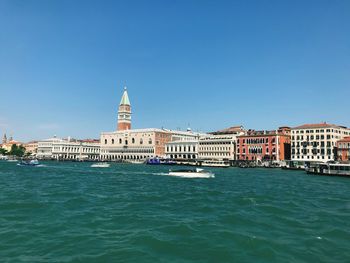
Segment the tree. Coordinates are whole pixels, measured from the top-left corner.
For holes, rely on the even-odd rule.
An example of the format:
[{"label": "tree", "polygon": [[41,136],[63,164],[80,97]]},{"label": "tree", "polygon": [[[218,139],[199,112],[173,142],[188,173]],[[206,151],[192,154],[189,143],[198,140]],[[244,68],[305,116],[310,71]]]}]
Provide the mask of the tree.
[{"label": "tree", "polygon": [[8,151],[6,149],[0,148],[0,155],[7,155],[8,153]]},{"label": "tree", "polygon": [[11,149],[9,153],[11,155],[17,156],[18,157],[22,157],[24,155],[25,151],[25,147],[21,146],[23,145],[18,146],[15,144],[14,143],[11,147]]}]

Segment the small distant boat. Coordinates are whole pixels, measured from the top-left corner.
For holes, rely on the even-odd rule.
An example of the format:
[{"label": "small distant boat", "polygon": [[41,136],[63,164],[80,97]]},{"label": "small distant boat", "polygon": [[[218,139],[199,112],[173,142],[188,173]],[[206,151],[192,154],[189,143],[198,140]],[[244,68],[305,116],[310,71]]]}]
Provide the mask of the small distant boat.
[{"label": "small distant boat", "polygon": [[201,166],[206,167],[217,167],[226,168],[230,167],[230,163],[226,161],[212,160],[206,160],[201,163]]},{"label": "small distant boat", "polygon": [[142,160],[128,160],[126,161],[125,162],[125,163],[134,164],[144,164],[144,161]]},{"label": "small distant boat", "polygon": [[167,159],[162,159],[155,157],[156,158],[148,159],[146,162],[146,164],[151,165],[175,165],[176,163],[177,162]]},{"label": "small distant boat", "polygon": [[16,165],[20,166],[38,166],[41,164],[37,161],[39,160],[34,159],[36,160],[23,160]]},{"label": "small distant boat", "polygon": [[214,174],[208,171],[198,168],[194,169],[180,170],[173,170],[175,171],[169,170],[169,175],[172,176],[176,176],[188,178],[214,178],[215,176]]},{"label": "small distant boat", "polygon": [[151,165],[160,165],[161,164],[161,160],[158,158],[150,158],[152,159],[148,159],[146,162],[146,164]]},{"label": "small distant boat", "polygon": [[163,159],[165,160],[161,160],[161,164],[164,165],[173,165],[178,164],[176,162],[168,159]]},{"label": "small distant boat", "polygon": [[106,168],[110,167],[110,164],[108,163],[99,162],[101,163],[96,163],[91,165],[92,168]]},{"label": "small distant boat", "polygon": [[14,159],[7,159],[7,162],[18,162],[18,160]]}]

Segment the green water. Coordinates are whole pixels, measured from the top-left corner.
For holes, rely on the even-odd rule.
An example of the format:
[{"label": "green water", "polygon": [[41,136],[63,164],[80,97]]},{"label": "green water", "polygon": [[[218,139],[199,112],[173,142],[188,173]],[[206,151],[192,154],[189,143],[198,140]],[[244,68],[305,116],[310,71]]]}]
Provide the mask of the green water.
[{"label": "green water", "polygon": [[212,179],[185,179],[165,175],[170,167],[114,164],[109,168],[92,168],[86,163],[68,163],[46,162],[44,167],[19,167],[14,163],[0,162],[0,262],[7,262],[350,262],[350,178],[310,176],[300,171],[284,171],[277,169],[212,169],[217,176]]}]

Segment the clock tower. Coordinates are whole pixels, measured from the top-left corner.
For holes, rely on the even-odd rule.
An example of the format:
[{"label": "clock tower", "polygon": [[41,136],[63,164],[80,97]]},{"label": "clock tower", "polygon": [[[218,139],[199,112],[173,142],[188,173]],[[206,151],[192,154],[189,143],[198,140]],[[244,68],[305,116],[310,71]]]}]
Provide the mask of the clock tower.
[{"label": "clock tower", "polygon": [[131,107],[127,91],[127,89],[125,86],[124,90],[120,103],[118,111],[118,122],[117,129],[118,131],[129,130],[131,129]]}]

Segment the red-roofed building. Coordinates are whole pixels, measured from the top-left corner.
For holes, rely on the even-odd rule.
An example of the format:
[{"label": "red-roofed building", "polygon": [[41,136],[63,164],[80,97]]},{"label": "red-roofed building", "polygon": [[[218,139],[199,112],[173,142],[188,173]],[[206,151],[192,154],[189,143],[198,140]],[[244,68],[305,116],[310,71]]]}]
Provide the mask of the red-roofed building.
[{"label": "red-roofed building", "polygon": [[248,130],[247,134],[238,136],[237,139],[237,151],[236,149],[237,160],[254,161],[260,160],[261,161],[277,161],[290,160],[290,127],[281,127],[277,130],[267,131],[262,131]]},{"label": "red-roofed building", "polygon": [[350,162],[350,136],[349,136],[337,141],[337,150],[338,160],[344,162]]},{"label": "red-roofed building", "polygon": [[343,126],[331,124],[324,122],[322,123],[310,124],[306,124],[292,128],[291,141],[291,150],[292,160],[298,162],[322,162],[333,161],[337,159],[336,148],[337,141],[341,140],[345,137],[350,135],[350,130]]}]

